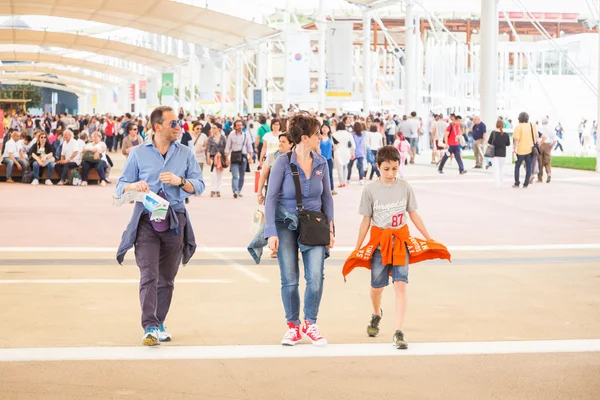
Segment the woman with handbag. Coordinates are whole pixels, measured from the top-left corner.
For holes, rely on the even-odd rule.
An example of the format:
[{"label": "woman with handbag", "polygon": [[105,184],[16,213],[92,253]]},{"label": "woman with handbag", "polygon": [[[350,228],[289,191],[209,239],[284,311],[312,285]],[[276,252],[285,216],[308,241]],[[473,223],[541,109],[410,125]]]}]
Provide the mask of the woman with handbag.
[{"label": "woman with handbag", "polygon": [[509,145],[510,147],[510,140],[509,135],[503,132],[503,128],[504,124],[502,120],[497,120],[496,125],[496,130],[492,131],[488,140],[488,146],[485,151],[485,158],[491,158],[492,164],[492,172],[496,187],[501,188],[503,184],[505,159],[506,157],[506,150]]},{"label": "woman with handbag", "polygon": [[525,112],[521,112],[518,117],[519,124],[515,128],[513,134],[514,148],[513,152],[516,153],[517,159],[515,164],[513,188],[520,188],[520,170],[521,166],[525,161],[526,175],[523,184],[523,188],[527,188],[530,182],[532,176],[533,160],[539,153],[537,149],[537,126],[529,122],[529,115]]},{"label": "woman with handbag", "polygon": [[[281,293],[288,329],[280,344],[292,346],[302,341],[302,333],[316,345],[324,345],[328,343],[320,333],[316,323],[323,290],[324,262],[334,244],[334,210],[329,178],[327,161],[318,152],[321,136],[319,121],[315,117],[299,114],[291,118],[288,131],[296,145],[294,150],[285,156],[280,156],[275,162],[271,170],[265,208],[265,236],[271,251],[277,251],[281,277]],[[306,285],[304,300],[304,324],[301,329],[300,314],[299,275],[298,250],[302,255]]]},{"label": "woman with handbag", "polygon": [[82,166],[83,169],[82,174],[82,181],[81,186],[88,186],[88,176],[90,168],[94,167],[97,171],[100,179],[100,186],[106,186],[107,181],[105,175],[105,169],[108,163],[106,157],[107,147],[105,143],[101,141],[101,135],[97,132],[92,133],[92,142],[87,144],[83,147]]},{"label": "woman with handbag", "polygon": [[211,189],[212,187],[210,197],[221,197],[222,176],[224,168],[227,168],[228,164],[226,154],[225,156],[226,139],[222,132],[222,125],[218,123],[213,123],[211,126],[211,135],[208,140],[208,164],[211,168],[212,178]]}]

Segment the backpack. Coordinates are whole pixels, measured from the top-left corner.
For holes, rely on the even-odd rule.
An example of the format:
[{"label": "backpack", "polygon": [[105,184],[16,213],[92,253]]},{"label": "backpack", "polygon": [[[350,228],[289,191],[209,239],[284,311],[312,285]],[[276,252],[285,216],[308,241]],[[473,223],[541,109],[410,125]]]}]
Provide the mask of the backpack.
[{"label": "backpack", "polygon": [[21,183],[26,184],[31,184],[34,178],[34,176],[33,172],[30,167],[27,167],[24,171],[22,177]]}]

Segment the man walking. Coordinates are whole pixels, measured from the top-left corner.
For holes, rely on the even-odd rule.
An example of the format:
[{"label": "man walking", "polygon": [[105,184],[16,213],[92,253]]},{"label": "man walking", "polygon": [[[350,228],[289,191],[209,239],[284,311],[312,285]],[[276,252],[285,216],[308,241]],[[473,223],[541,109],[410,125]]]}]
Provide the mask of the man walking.
[{"label": "man walking", "polygon": [[249,160],[248,155],[252,154],[253,150],[253,143],[250,134],[242,131],[243,127],[243,122],[237,119],[234,123],[234,131],[228,136],[225,151],[231,165],[232,179],[232,189],[234,198],[243,197],[241,193],[243,188],[245,175]]},{"label": "man walking", "polygon": [[551,152],[557,142],[556,133],[550,126],[548,117],[544,117],[542,120],[542,125],[539,131],[542,135],[539,153],[539,165],[538,182],[543,182],[543,171],[546,170],[547,179],[547,183],[551,183],[551,165],[552,157]]},{"label": "man walking", "polygon": [[166,330],[164,323],[170,306],[174,288],[174,282],[180,263],[187,264],[196,250],[195,237],[183,202],[187,197],[201,194],[205,188],[201,171],[193,153],[189,148],[177,142],[181,129],[177,122],[177,117],[171,107],[160,106],[151,113],[150,120],[154,134],[151,140],[133,148],[129,154],[116,189],[116,194],[120,196],[129,191],[146,192],[151,191],[166,199],[170,204],[166,219],[159,222],[150,220],[150,216],[142,202],[136,202],[133,215],[123,235],[117,254],[117,261],[121,264],[127,251],[135,246],[135,258],[140,271],[140,299],[144,332],[142,343],[148,346],[158,345],[162,341],[170,341],[172,337]]},{"label": "man walking", "polygon": [[472,130],[472,135],[474,143],[473,146],[474,153],[476,164],[474,168],[482,169],[484,162],[484,138],[486,131],[486,125],[481,121],[479,116],[474,116]]},{"label": "man walking", "polygon": [[461,127],[461,123],[462,117],[457,115],[449,126],[445,135],[444,140],[445,146],[447,150],[444,155],[439,166],[438,171],[440,174],[444,174],[443,169],[448,158],[450,158],[450,155],[454,155],[459,167],[459,172],[461,176],[467,172],[464,168],[461,156],[461,151],[458,137],[459,138],[462,134]]}]

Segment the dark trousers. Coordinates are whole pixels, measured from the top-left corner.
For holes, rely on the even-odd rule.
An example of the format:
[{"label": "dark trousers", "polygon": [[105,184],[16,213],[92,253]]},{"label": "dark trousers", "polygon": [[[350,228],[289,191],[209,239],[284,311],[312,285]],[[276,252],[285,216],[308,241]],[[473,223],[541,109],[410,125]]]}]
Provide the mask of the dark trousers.
[{"label": "dark trousers", "polygon": [[74,169],[78,167],[78,164],[74,162],[67,162],[69,163],[61,164],[57,164],[56,163],[55,168],[60,176],[61,181],[66,181],[68,172],[69,170]]},{"label": "dark trousers", "polygon": [[372,168],[371,169],[370,175],[369,179],[372,180],[375,173],[379,178],[381,176],[380,172],[377,167],[376,160],[377,150],[371,150],[373,157],[372,155],[372,160],[370,163]]},{"label": "dark trousers", "polygon": [[443,171],[444,166],[450,156],[450,154],[454,154],[454,156],[457,162],[459,167],[459,171],[461,172],[464,170],[464,166],[462,161],[461,154],[460,146],[449,146],[449,148],[447,152],[445,152],[443,157],[439,166],[439,171]]},{"label": "dark trousers", "polygon": [[135,247],[136,262],[140,270],[140,287],[139,291],[142,316],[141,320],[143,328],[156,327],[164,322],[170,307],[174,288],[174,280],[176,276],[182,259],[183,251],[184,228],[187,221],[183,213],[178,213],[179,223],[179,233],[175,235],[173,229],[162,232],[155,231],[151,224],[148,213],[141,216],[138,226]]},{"label": "dark trousers", "polygon": [[526,175],[525,180],[523,186],[527,187],[530,181],[531,176],[532,172],[532,160],[533,154],[531,153],[526,155],[517,155],[517,158],[515,166],[514,177],[515,181],[515,185],[520,185],[520,169],[523,161],[525,161],[526,169]]},{"label": "dark trousers", "polygon": [[347,180],[350,181],[352,172],[352,168],[354,165],[355,160],[357,163],[357,167],[359,174],[359,180],[362,180],[364,176],[364,169],[363,165],[364,157],[358,157],[353,160],[350,160],[349,164],[348,165],[348,171]]},{"label": "dark trousers", "polygon": [[333,177],[333,159],[328,159],[327,161],[329,172],[330,187],[332,191],[334,190]]},{"label": "dark trousers", "polygon": [[106,136],[105,142],[108,151],[113,151],[114,141],[114,136]]},{"label": "dark trousers", "polygon": [[395,136],[394,135],[390,135],[386,134],[386,145],[393,145],[395,138]]},{"label": "dark trousers", "polygon": [[106,163],[103,161],[98,162],[94,163],[91,163],[87,161],[83,161],[82,164],[83,169],[82,174],[82,181],[87,182],[88,178],[89,170],[92,168],[96,169],[98,173],[100,178],[100,182],[105,181],[105,173]]}]

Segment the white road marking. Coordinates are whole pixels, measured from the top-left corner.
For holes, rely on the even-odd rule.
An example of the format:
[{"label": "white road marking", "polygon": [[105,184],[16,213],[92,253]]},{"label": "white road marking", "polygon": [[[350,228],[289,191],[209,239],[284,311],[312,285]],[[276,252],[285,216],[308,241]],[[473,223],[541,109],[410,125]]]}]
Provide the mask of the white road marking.
[{"label": "white road marking", "polygon": [[[551,250],[600,250],[600,243],[584,243],[582,244],[563,244],[519,245],[468,245],[448,246],[449,251],[467,251],[471,252],[484,251],[528,251]],[[69,253],[115,253],[117,249],[109,247],[0,247],[0,253],[9,253],[13,252],[28,253],[52,252]],[[213,253],[218,258],[229,260],[222,255],[216,255],[219,253],[232,253],[247,252],[246,247],[198,247],[197,252]],[[334,252],[351,252],[355,247],[345,246],[338,246],[333,249]]]},{"label": "white road marking", "polygon": [[246,267],[238,263],[233,261],[222,254],[218,252],[213,251],[212,254],[219,259],[224,261],[238,271],[247,276],[251,278],[255,281],[261,283],[269,283],[269,280],[258,274]]},{"label": "white road marking", "polygon": [[398,350],[391,344],[336,344],[320,347],[307,344],[288,347],[277,345],[204,346],[185,346],[163,345],[156,348],[148,348],[143,346],[129,347],[68,347],[46,348],[8,348],[0,349],[0,362],[76,361],[119,360],[192,360],[312,358],[317,357],[369,357],[412,356],[473,355],[570,353],[600,352],[600,339],[582,340],[505,341],[495,342],[456,342],[410,343],[408,350]]},{"label": "white road marking", "polygon": [[[18,279],[13,280],[0,280],[0,285],[5,284],[139,284],[139,279]],[[196,283],[209,284],[228,284],[233,282],[231,280],[213,279],[177,279],[175,283],[179,284]]]}]

